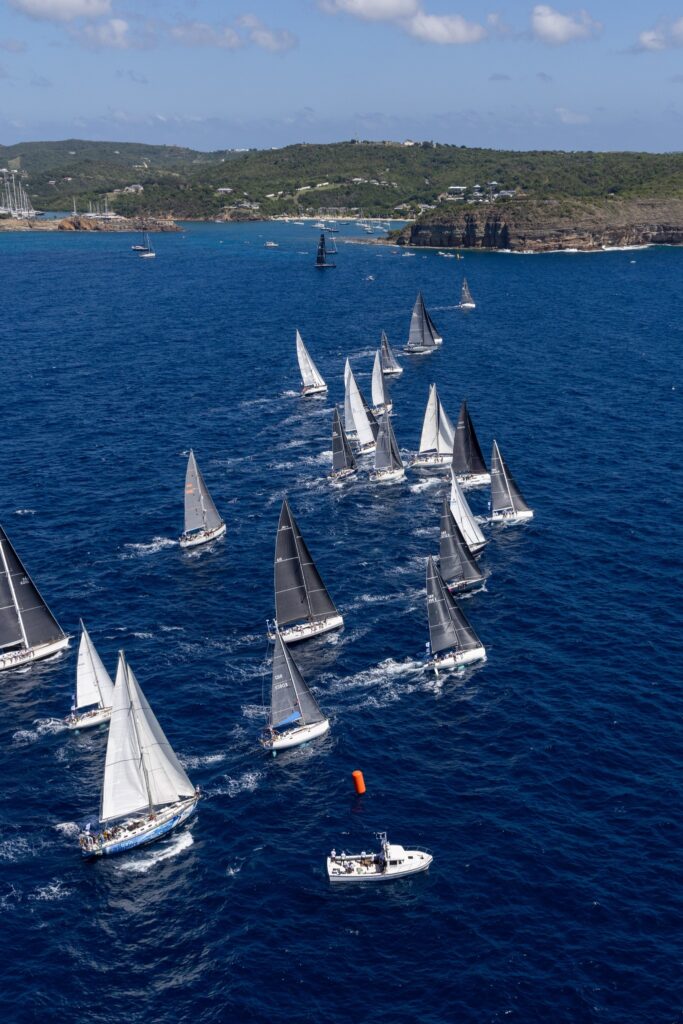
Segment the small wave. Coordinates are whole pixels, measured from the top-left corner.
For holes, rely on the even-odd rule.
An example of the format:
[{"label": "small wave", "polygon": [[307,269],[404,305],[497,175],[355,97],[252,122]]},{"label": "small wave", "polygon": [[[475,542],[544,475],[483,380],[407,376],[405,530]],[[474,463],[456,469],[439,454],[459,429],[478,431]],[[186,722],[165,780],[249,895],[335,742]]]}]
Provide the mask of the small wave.
[{"label": "small wave", "polygon": [[[301,397],[300,392],[291,390],[287,390],[280,393],[279,397],[284,398],[296,398]],[[248,404],[255,404],[253,403],[245,403]],[[261,401],[266,401],[266,400],[258,400]],[[267,400],[268,402],[272,400]]]},{"label": "small wave", "polygon": [[[268,397],[259,397],[261,398],[256,398],[244,400],[240,403],[240,408],[246,408],[252,406],[267,404],[271,404],[272,399]],[[292,394],[296,394],[294,391]]]},{"label": "small wave", "polygon": [[29,901],[44,902],[49,902],[64,899],[73,894],[73,890],[66,888],[60,880],[55,879],[51,882],[39,887],[27,897]]},{"label": "small wave", "polygon": [[137,855],[124,860],[117,864],[117,869],[123,873],[146,874],[160,863],[177,856],[185,850],[190,848],[194,842],[191,832],[185,831],[172,836],[165,846],[155,848],[153,852]]},{"label": "small wave", "polygon": [[177,541],[166,537],[154,537],[152,541],[148,543],[128,543],[124,545],[127,553],[120,556],[124,558],[144,557],[158,552],[164,549],[177,546]]},{"label": "small wave", "polygon": [[32,744],[46,735],[55,735],[65,730],[66,726],[64,722],[58,719],[49,718],[51,719],[34,720],[34,730],[18,730],[13,735],[13,743],[18,746],[23,746]]},{"label": "small wave", "polygon": [[36,514],[36,510],[32,509],[16,509],[14,514],[19,516],[34,515]]}]

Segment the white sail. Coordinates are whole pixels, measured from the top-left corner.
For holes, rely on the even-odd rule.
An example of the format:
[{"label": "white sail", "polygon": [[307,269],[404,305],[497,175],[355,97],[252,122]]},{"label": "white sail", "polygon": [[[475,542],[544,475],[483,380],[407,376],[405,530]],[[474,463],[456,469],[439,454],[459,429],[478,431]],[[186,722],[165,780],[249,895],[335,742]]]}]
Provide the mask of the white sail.
[{"label": "white sail", "polygon": [[194,795],[194,788],[168,742],[122,653],[120,653],[113,699],[99,821],[105,822],[181,800]]},{"label": "white sail", "polygon": [[356,435],[356,429],[351,404],[351,400],[349,383],[352,376],[352,372],[349,359],[347,358],[345,363],[344,374],[345,395],[344,414],[344,425],[347,435]]},{"label": "white sail", "polygon": [[436,385],[432,383],[425,413],[420,443],[420,453],[435,452],[439,454],[452,454],[455,429],[453,424],[444,409],[439,398]]},{"label": "white sail", "polygon": [[85,627],[81,621],[82,632],[77,659],[76,692],[75,708],[79,710],[96,705],[101,708],[112,706],[114,685],[99,656]]},{"label": "white sail", "polygon": [[325,382],[312,359],[304,343],[298,330],[296,332],[296,342],[297,354],[303,385],[305,387],[315,386],[316,387],[325,387]]},{"label": "white sail", "polygon": [[374,444],[375,437],[365,410],[364,404],[354,376],[351,370],[348,385],[352,417],[358,437],[361,446],[368,444]]},{"label": "white sail", "polygon": [[452,454],[455,434],[455,427],[445,410],[439,399],[438,452],[444,454]]},{"label": "white sail", "polygon": [[454,518],[469,548],[473,551],[482,547],[487,542],[476,520],[473,515],[462,490],[452,469],[451,470],[451,485],[450,508]]},{"label": "white sail", "polygon": [[371,390],[372,396],[372,404],[378,410],[387,404],[387,400],[385,392],[382,369],[380,351],[376,351],[373,365]]}]

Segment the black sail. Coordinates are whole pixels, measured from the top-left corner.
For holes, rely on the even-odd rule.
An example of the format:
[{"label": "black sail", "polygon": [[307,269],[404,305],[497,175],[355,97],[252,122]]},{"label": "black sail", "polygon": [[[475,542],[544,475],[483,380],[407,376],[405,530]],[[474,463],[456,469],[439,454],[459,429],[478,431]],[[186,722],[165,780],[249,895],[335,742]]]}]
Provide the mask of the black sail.
[{"label": "black sail", "polygon": [[335,406],[333,417],[332,439],[333,453],[333,471],[338,472],[345,469],[356,469],[356,463],[347,437],[342,424],[338,408]]},{"label": "black sail", "polygon": [[329,594],[316,567],[309,550],[300,532],[293,515],[292,522],[296,536],[302,570],[307,591],[310,610],[310,618],[314,621],[324,619],[331,615],[337,615],[338,611]]},{"label": "black sail", "polygon": [[376,443],[379,431],[379,424],[368,403],[361,389],[358,386],[358,391],[365,411],[367,416],[369,425]]},{"label": "black sail", "polygon": [[419,292],[412,312],[409,335],[406,350],[424,351],[435,347],[434,335],[424,303],[422,293]]},{"label": "black sail", "polygon": [[0,557],[0,647],[21,646],[33,647],[62,639],[65,635],[47,606],[24,567],[2,527],[0,527],[0,546],[2,550]]},{"label": "black sail", "polygon": [[503,512],[515,512],[530,511],[530,508],[525,501],[500,452],[496,441],[494,440],[492,448],[491,467],[491,509],[492,513]]},{"label": "black sail", "polygon": [[270,725],[275,728],[290,724],[305,725],[323,721],[325,717],[303,678],[291,654],[282,640],[278,630],[275,637],[272,672]]},{"label": "black sail", "polygon": [[480,581],[484,578],[451,512],[448,499],[443,499],[440,524],[440,539],[439,570],[446,583],[475,583]]},{"label": "black sail", "polygon": [[427,562],[426,582],[427,586],[427,601],[431,651],[434,655],[446,650],[461,652],[478,648],[482,645],[468,620],[455,601],[434,563],[434,559],[430,556]]},{"label": "black sail", "polygon": [[326,618],[338,612],[319,574],[286,499],[282,506],[276,542],[275,563],[275,594],[276,616],[279,626],[306,618],[314,621]]},{"label": "black sail", "polygon": [[429,312],[425,306],[425,317],[434,338],[440,337],[439,332]]},{"label": "black sail", "polygon": [[487,474],[487,468],[467,406],[467,401],[463,400],[459,414],[454,436],[452,467],[456,475],[463,474]]}]

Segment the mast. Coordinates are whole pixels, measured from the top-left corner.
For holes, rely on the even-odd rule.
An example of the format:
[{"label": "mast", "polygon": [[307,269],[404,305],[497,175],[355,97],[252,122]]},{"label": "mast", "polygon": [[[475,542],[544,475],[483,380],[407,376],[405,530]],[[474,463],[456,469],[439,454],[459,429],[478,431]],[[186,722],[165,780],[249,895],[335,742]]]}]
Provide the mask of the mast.
[{"label": "mast", "polygon": [[488,472],[473,424],[467,406],[467,401],[463,400],[454,434],[452,468],[456,474],[484,474]]}]

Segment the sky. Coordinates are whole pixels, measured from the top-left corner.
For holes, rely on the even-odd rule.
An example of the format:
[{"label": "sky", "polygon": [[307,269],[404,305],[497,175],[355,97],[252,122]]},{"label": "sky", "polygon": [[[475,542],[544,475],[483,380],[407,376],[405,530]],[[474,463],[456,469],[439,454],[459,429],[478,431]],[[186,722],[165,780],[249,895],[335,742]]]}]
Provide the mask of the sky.
[{"label": "sky", "polygon": [[206,149],[277,147],[298,142],[330,142],[348,139],[411,139],[504,149],[681,151],[683,134],[683,0],[586,0],[587,5],[455,0],[117,0],[0,0],[0,143],[70,138],[174,144]]}]

